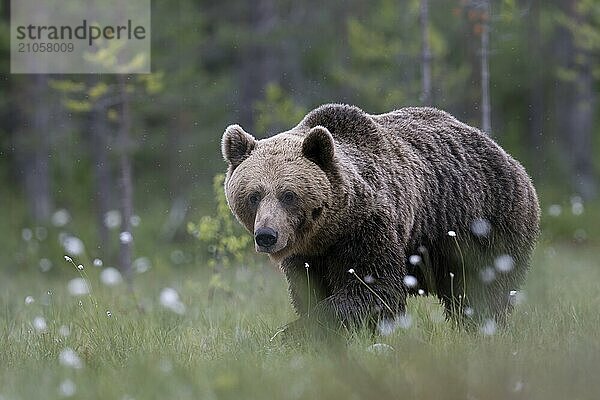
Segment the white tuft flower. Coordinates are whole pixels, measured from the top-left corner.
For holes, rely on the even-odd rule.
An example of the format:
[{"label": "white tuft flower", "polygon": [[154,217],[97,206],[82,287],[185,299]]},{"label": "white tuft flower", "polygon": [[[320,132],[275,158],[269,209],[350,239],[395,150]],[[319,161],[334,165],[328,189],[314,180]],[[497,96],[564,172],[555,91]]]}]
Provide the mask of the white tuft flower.
[{"label": "white tuft flower", "polygon": [[161,305],[166,308],[178,314],[185,314],[185,306],[180,300],[178,292],[174,289],[170,288],[165,288],[161,291],[159,300]]},{"label": "white tuft flower", "polygon": [[69,293],[73,296],[81,296],[86,295],[90,292],[88,283],[85,279],[78,277],[80,278],[75,278],[69,281],[67,286]]},{"label": "white tuft flower", "polygon": [[51,269],[53,265],[51,261],[50,260],[46,258],[42,258],[39,262],[39,267],[42,272],[47,272]]},{"label": "white tuft flower", "polygon": [[66,255],[65,254],[64,259],[68,262],[73,262],[72,258]]},{"label": "white tuft flower", "polygon": [[123,231],[125,232],[121,232],[119,236],[119,239],[122,244],[128,244],[132,242],[133,241],[133,237],[131,233],[127,231]]},{"label": "white tuft flower", "polygon": [[46,321],[43,317],[39,316],[35,317],[33,321],[33,325],[35,329],[38,333],[43,333],[47,331],[47,325]]},{"label": "white tuft flower", "polygon": [[83,242],[79,238],[72,236],[65,236],[62,242],[63,247],[67,253],[73,256],[77,256],[81,255],[85,252],[85,248]]},{"label": "white tuft flower", "polygon": [[70,334],[70,329],[69,327],[65,325],[61,325],[58,330],[58,332],[61,336],[66,337],[68,337]]},{"label": "white tuft flower", "polygon": [[146,257],[140,257],[136,259],[135,259],[132,264],[132,268],[138,273],[143,273],[148,271],[151,267],[151,265],[150,260]]},{"label": "white tuft flower", "polygon": [[348,273],[353,274],[355,273],[355,270],[351,268],[348,270]]},{"label": "white tuft flower", "polygon": [[25,300],[25,304],[30,305],[28,304],[33,304],[35,301],[35,299],[31,296],[26,296]]},{"label": "white tuft flower", "polygon": [[419,289],[418,292],[419,295],[423,296],[425,293],[426,292],[422,289]]},{"label": "white tuft flower", "polygon": [[455,274],[451,272],[449,274],[450,278],[454,278]]},{"label": "white tuft flower", "polygon": [[24,241],[29,241],[32,239],[33,235],[33,234],[32,230],[28,228],[24,228],[22,231],[22,237]]},{"label": "white tuft flower", "polygon": [[482,333],[487,336],[491,336],[495,334],[497,330],[497,326],[496,322],[492,319],[486,319],[480,329],[481,333]]},{"label": "white tuft flower", "polygon": [[305,263],[305,268],[308,269],[309,269],[309,264],[307,263]]},{"label": "white tuft flower", "polygon": [[141,218],[137,215],[133,215],[132,217],[131,215],[130,221],[132,226],[135,227],[139,226],[140,222],[141,222]]},{"label": "white tuft flower", "polygon": [[391,346],[387,344],[383,343],[376,343],[374,344],[369,346],[366,350],[371,353],[378,355],[380,355],[388,353],[395,351],[395,349]]},{"label": "white tuft flower", "polygon": [[112,316],[112,314],[110,310],[107,310],[106,313],[107,317],[111,318]]},{"label": "white tuft flower", "polygon": [[62,227],[69,223],[71,219],[71,217],[69,213],[66,209],[60,209],[56,211],[52,214],[51,220],[52,224],[56,227]]},{"label": "white tuft flower", "polygon": [[416,286],[418,282],[417,283],[417,278],[411,275],[406,275],[403,279],[404,284],[409,288],[412,288]]},{"label": "white tuft flower", "polygon": [[562,212],[562,208],[560,205],[556,204],[552,204],[548,209],[548,214],[551,216],[556,217],[560,216]]},{"label": "white tuft flower", "polygon": [[77,265],[77,269],[80,270],[80,271],[84,269],[84,266],[82,264],[78,264],[80,265]]},{"label": "white tuft flower", "polygon": [[452,237],[456,237],[456,232],[452,230],[451,230],[447,232],[448,236]]},{"label": "white tuft flower", "polygon": [[494,268],[488,266],[480,271],[480,278],[482,282],[487,283],[491,283],[496,277],[496,272]]},{"label": "white tuft flower", "polygon": [[421,261],[421,256],[417,255],[411,255],[409,258],[409,263],[412,265],[416,265],[420,263]]},{"label": "white tuft flower", "polygon": [[103,265],[103,261],[101,259],[97,258],[96,257],[93,261],[93,265],[96,267],[102,267]]},{"label": "white tuft flower", "polygon": [[66,397],[72,397],[76,392],[76,387],[75,383],[71,380],[69,379],[65,379],[67,380],[62,381],[59,387],[59,392],[61,396]]},{"label": "white tuft flower", "polygon": [[110,229],[114,229],[118,228],[121,224],[121,213],[117,210],[111,210],[104,214],[104,224]]},{"label": "white tuft flower", "polygon": [[100,279],[102,283],[108,286],[115,286],[119,284],[123,281],[122,277],[119,271],[113,267],[109,267],[102,270],[100,274]]},{"label": "white tuft flower", "polygon": [[67,347],[60,352],[59,357],[59,363],[63,366],[76,369],[82,369],[83,365],[82,361],[76,352],[71,348]]}]

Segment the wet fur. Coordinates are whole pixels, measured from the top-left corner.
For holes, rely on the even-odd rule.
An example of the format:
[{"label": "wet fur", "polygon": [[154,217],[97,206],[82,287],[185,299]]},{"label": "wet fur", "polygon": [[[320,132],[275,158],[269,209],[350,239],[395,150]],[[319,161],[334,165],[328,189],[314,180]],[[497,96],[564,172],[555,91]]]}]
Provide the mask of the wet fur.
[{"label": "wet fur", "polygon": [[[225,186],[229,205],[238,219],[250,232],[254,231],[257,213],[245,204],[249,188],[277,183],[295,188],[301,201],[295,210],[284,210],[274,201],[266,215],[280,215],[290,240],[286,248],[269,256],[280,265],[288,281],[292,303],[302,322],[309,318],[334,329],[357,327],[366,323],[373,327],[383,318],[391,319],[405,311],[406,295],[419,289],[440,297],[450,317],[459,318],[465,306],[472,308],[474,321],[492,317],[502,323],[510,309],[509,291],[518,289],[524,278],[538,233],[539,208],[535,190],[523,167],[482,132],[460,122],[446,112],[431,108],[406,108],[380,115],[370,115],[353,106],[329,104],[312,111],[293,129],[259,142],[236,125],[227,129],[223,139],[223,154],[229,165]],[[494,266],[495,258],[508,254],[514,259],[514,268],[508,273],[496,272],[496,279],[487,285],[480,278],[482,269]],[[479,217],[490,221],[491,233],[486,238],[471,234],[470,223]],[[368,277],[370,287],[385,301],[386,306],[354,276],[347,272],[353,268],[361,278]],[[407,273],[418,277],[418,287],[408,289],[402,282]],[[462,261],[454,239],[446,233],[455,230],[465,263],[465,277],[462,273]],[[411,266],[407,257],[419,254],[424,262]],[[311,294],[307,293],[305,262],[309,264]],[[463,278],[467,296],[459,301],[458,295],[463,293]]]}]

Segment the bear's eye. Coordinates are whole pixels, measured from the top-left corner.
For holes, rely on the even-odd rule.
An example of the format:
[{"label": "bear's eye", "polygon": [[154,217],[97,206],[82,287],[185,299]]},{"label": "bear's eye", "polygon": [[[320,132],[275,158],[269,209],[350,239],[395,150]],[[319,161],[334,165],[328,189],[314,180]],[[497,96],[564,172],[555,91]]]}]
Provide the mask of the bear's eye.
[{"label": "bear's eye", "polygon": [[260,197],[259,193],[253,193],[249,196],[248,200],[250,204],[250,205],[255,206],[260,202]]},{"label": "bear's eye", "polygon": [[283,203],[288,205],[291,204],[295,201],[296,197],[295,193],[291,191],[285,191],[281,197],[282,204]]}]

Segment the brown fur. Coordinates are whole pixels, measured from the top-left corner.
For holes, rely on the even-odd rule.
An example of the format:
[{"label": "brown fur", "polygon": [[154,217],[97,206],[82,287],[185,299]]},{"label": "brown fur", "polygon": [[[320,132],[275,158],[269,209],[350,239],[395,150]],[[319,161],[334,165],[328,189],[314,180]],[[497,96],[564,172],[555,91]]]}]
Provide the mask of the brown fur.
[{"label": "brown fur", "polygon": [[[269,251],[271,259],[279,263],[288,280],[292,302],[302,321],[310,318],[334,327],[356,327],[368,322],[373,326],[383,320],[393,320],[405,311],[406,294],[421,290],[439,296],[449,316],[459,318],[467,306],[475,321],[492,317],[501,322],[510,308],[509,291],[518,289],[524,278],[538,232],[539,210],[536,193],[523,167],[481,131],[460,122],[447,113],[433,108],[406,108],[380,115],[370,115],[353,106],[330,104],[314,109],[293,129],[258,142],[237,125],[228,127],[223,137],[223,154],[229,165],[225,185],[228,202],[234,215],[252,233],[264,226],[278,231],[277,245]],[[492,228],[487,235],[472,233],[473,223],[486,224]],[[406,287],[403,280],[408,273],[418,279],[417,287]],[[350,268],[365,280],[376,296],[349,272]],[[411,255],[419,255],[422,261],[414,265],[407,261]],[[306,276],[305,263],[309,265],[310,295]],[[447,235],[450,230],[457,232],[456,239]]]}]

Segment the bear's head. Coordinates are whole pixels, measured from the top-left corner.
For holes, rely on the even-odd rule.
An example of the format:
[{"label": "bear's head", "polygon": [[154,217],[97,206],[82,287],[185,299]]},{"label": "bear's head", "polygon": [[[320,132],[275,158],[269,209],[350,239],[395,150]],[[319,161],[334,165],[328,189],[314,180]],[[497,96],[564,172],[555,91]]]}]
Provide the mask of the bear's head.
[{"label": "bear's head", "polygon": [[227,127],[222,139],[222,154],[229,165],[225,183],[225,192],[228,203],[233,213],[240,222],[254,237],[256,251],[268,253],[274,259],[280,259],[308,248],[313,248],[317,232],[325,227],[330,210],[332,191],[329,175],[334,168],[335,156],[335,149],[333,137],[327,129],[321,126],[312,127],[306,132],[285,132],[267,139],[257,140],[237,125]]}]

